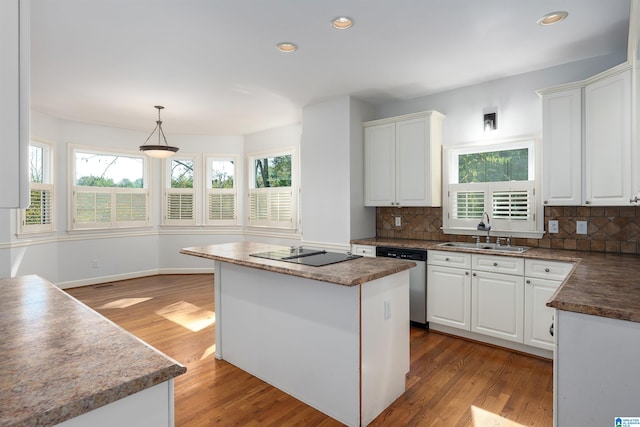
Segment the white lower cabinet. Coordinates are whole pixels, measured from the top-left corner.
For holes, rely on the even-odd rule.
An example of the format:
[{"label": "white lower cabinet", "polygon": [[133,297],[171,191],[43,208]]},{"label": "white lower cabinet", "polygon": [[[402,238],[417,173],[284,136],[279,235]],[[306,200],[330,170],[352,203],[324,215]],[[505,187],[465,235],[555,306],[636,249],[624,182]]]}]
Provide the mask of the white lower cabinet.
[{"label": "white lower cabinet", "polygon": [[467,330],[471,328],[470,316],[471,294],[471,281],[470,270],[436,265],[428,265],[427,270],[427,321]]},{"label": "white lower cabinet", "polygon": [[524,277],[506,274],[491,273],[482,271],[473,271],[471,297],[472,322],[471,331],[515,342],[523,342],[524,302]]},{"label": "white lower cabinet", "polygon": [[357,244],[353,244],[351,250],[352,254],[367,257],[376,257],[376,246],[365,245]]},{"label": "white lower cabinet", "polygon": [[554,309],[546,306],[546,304],[560,285],[561,281],[548,280],[535,278],[525,278],[525,311],[524,334],[524,344],[546,349],[553,350],[555,343],[552,333],[552,329],[554,325]]},{"label": "white lower cabinet", "polygon": [[[550,261],[537,259],[443,251],[428,251],[427,284],[427,321],[431,323],[469,332],[460,334],[468,337],[470,332],[473,337],[482,340],[482,336],[492,337],[519,344],[516,349],[534,352],[530,347],[553,351],[555,346],[554,338],[550,333],[554,310],[546,306],[553,294],[570,273],[574,264],[570,262]],[[487,338],[488,342],[501,343]]]}]

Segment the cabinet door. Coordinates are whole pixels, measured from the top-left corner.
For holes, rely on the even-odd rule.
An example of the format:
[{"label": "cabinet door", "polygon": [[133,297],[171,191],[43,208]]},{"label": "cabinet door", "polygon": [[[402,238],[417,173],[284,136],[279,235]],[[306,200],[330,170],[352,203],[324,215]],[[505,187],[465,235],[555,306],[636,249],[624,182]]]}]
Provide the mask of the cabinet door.
[{"label": "cabinet door", "polygon": [[549,280],[527,277],[525,281],[525,310],[524,333],[524,344],[525,344],[554,351],[555,337],[549,333],[554,321],[554,309],[546,306],[546,304],[560,285],[561,282]]},{"label": "cabinet door", "polygon": [[582,198],[582,88],[575,88],[569,90],[543,95],[542,99],[543,117],[543,203],[547,206],[581,205]]},{"label": "cabinet door", "polygon": [[631,87],[630,70],[599,80],[585,87],[585,152],[586,156],[585,175],[586,192],[585,203],[592,205],[629,205],[631,196]]},{"label": "cabinet door", "polygon": [[523,343],[524,293],[524,277],[518,276],[474,271],[472,279],[472,318],[471,331],[503,339]]},{"label": "cabinet door", "polygon": [[471,283],[469,270],[438,266],[430,265],[427,268],[427,321],[452,327],[466,330],[470,330]]},{"label": "cabinet door", "polygon": [[395,123],[385,124],[367,127],[364,131],[365,179],[365,206],[391,206],[395,205],[396,195],[396,171],[395,148]]},{"label": "cabinet door", "polygon": [[9,208],[28,207],[29,201],[28,149],[30,140],[29,132],[29,0],[2,0],[0,4],[0,81],[0,136],[3,151],[0,157],[0,208]]},{"label": "cabinet door", "polygon": [[429,144],[429,135],[428,122],[425,118],[396,122],[396,189],[397,201],[400,206],[431,206],[430,182],[431,172],[429,166],[431,162],[431,154]]}]

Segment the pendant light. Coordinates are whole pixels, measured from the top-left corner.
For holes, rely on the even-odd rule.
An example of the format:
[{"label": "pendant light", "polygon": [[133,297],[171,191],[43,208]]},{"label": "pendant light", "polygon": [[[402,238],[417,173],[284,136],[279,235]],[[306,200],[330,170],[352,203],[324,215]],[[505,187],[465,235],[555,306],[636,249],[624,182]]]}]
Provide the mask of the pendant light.
[{"label": "pendant light", "polygon": [[[179,149],[176,147],[168,145],[167,141],[162,128],[162,122],[160,116],[160,111],[165,107],[157,105],[153,107],[158,109],[158,119],[156,122],[156,126],[146,140],[144,144],[139,147],[140,151],[142,151],[148,156],[156,158],[167,158],[173,156]],[[158,129],[158,145],[146,144],[156,131]],[[164,145],[162,144],[162,140],[164,141]]]}]

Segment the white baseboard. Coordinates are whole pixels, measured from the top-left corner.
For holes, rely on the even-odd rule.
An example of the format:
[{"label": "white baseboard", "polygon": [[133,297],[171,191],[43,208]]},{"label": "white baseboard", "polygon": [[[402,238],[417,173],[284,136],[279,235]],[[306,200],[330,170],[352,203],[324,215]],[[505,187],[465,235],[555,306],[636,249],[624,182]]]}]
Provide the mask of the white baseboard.
[{"label": "white baseboard", "polygon": [[103,276],[64,282],[60,282],[55,284],[59,289],[65,289],[98,284],[116,281],[163,274],[214,274],[214,268],[161,268],[161,269],[133,272],[107,276]]}]

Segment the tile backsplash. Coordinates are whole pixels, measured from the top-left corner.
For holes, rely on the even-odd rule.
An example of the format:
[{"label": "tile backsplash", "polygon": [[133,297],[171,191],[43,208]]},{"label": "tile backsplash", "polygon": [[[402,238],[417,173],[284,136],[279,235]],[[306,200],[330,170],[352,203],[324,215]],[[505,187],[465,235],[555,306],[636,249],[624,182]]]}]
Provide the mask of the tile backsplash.
[{"label": "tile backsplash", "polygon": [[[544,207],[544,223],[547,230],[549,220],[558,220],[558,233],[551,234],[547,233],[540,239],[513,238],[512,244],[535,247],[601,252],[640,254],[640,207],[583,207],[569,206],[565,207]],[[403,208],[379,207],[376,212],[376,237],[442,241],[473,241],[472,236],[449,235],[442,232],[442,208],[410,207]],[[576,221],[588,221],[587,234],[576,234]],[[397,216],[400,217],[401,226],[395,226]]]}]

